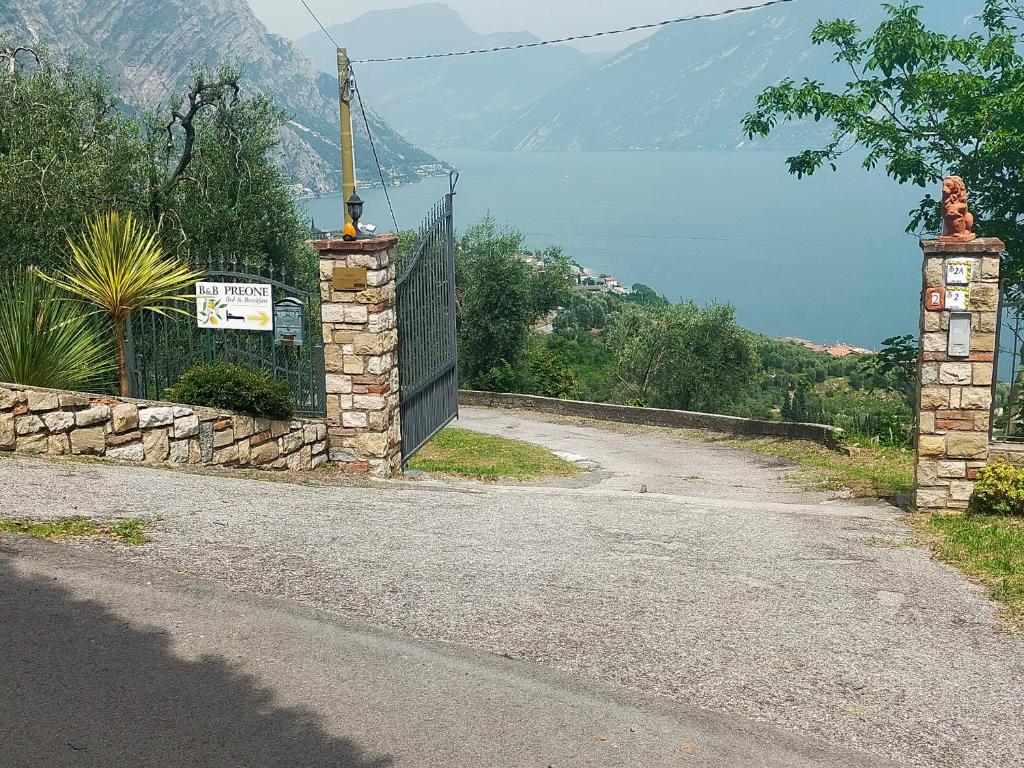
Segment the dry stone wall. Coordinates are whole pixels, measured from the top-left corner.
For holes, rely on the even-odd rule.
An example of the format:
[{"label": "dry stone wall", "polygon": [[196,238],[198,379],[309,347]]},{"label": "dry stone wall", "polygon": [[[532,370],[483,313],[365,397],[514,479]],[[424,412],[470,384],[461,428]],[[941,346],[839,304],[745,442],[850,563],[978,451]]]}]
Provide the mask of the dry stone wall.
[{"label": "dry stone wall", "polygon": [[0,450],[32,455],[62,455],[99,456],[118,461],[153,464],[203,465],[281,470],[313,470],[328,464],[327,426],[323,422],[263,419],[216,409],[97,396],[0,383]]}]

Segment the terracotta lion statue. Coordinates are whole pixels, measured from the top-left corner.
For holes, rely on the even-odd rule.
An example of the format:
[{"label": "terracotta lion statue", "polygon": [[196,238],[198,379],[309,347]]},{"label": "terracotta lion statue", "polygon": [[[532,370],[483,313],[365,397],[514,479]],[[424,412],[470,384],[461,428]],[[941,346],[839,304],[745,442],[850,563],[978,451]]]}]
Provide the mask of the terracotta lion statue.
[{"label": "terracotta lion statue", "polygon": [[944,223],[944,233],[942,239],[961,241],[975,240],[974,227],[974,216],[969,210],[967,191],[966,186],[961,177],[957,176],[950,176],[945,179],[943,184],[942,211]]}]

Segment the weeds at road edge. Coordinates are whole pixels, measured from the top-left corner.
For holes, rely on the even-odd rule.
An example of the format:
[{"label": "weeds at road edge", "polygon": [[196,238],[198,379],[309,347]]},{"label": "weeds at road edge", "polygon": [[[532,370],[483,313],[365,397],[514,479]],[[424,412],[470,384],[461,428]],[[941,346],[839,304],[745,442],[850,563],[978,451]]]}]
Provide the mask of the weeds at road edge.
[{"label": "weeds at road edge", "polygon": [[913,523],[921,540],[929,546],[939,560],[954,566],[987,589],[989,597],[1002,605],[1005,618],[1017,631],[1024,631],[1024,517],[970,514],[953,515],[914,515]]},{"label": "weeds at road edge", "polygon": [[583,473],[583,469],[577,465],[559,458],[543,447],[528,443],[460,429],[449,428],[439,433],[410,463],[410,469],[431,473],[448,475],[478,480],[497,480],[501,479],[534,480],[550,477],[564,477]]},{"label": "weeds at road edge", "polygon": [[54,540],[74,538],[110,538],[129,545],[141,545],[150,541],[145,534],[145,524],[141,520],[132,518],[110,523],[96,523],[84,516],[69,516],[50,521],[18,520],[0,518],[0,533],[5,533]]}]

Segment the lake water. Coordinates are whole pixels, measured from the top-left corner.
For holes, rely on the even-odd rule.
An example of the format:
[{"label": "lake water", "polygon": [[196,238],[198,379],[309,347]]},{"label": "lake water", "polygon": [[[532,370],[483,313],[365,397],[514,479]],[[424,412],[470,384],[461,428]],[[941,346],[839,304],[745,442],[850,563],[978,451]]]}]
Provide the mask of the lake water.
[{"label": "lake water", "polygon": [[[455,204],[457,226],[464,229],[489,213],[525,233],[531,248],[559,244],[572,259],[593,270],[613,274],[626,284],[644,283],[673,300],[692,298],[704,303],[713,299],[735,305],[741,324],[772,336],[798,336],[825,343],[841,341],[872,347],[888,336],[916,332],[919,305],[921,257],[916,238],[904,232],[909,213],[923,194],[919,188],[900,187],[880,173],[867,173],[852,160],[842,169],[799,180],[785,172],[784,154],[772,152],[501,153],[444,151],[437,153],[462,172]],[[447,188],[447,177],[389,190],[401,228],[414,228]],[[338,195],[303,202],[319,228],[340,228],[342,204]],[[360,192],[367,203],[363,221],[378,224],[381,231],[393,229],[382,189]]]}]

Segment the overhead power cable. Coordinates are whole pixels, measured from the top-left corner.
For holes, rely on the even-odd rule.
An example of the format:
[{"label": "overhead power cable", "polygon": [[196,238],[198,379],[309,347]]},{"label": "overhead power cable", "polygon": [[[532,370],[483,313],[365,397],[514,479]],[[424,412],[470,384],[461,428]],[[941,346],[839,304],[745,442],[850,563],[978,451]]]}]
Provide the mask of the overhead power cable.
[{"label": "overhead power cable", "polygon": [[305,0],[299,0],[319,27],[336,48],[340,48],[340,47],[328,30],[320,21]]},{"label": "overhead power cable", "polygon": [[397,219],[391,200],[387,181],[380,163],[375,143],[361,95],[360,89],[353,73],[352,75],[353,89],[355,92],[369,140],[372,152],[379,174],[396,233],[401,232]]},{"label": "overhead power cable", "polygon": [[[395,229],[397,234],[400,230],[390,196],[387,181],[380,162],[375,142],[361,94],[350,61],[349,70],[353,91],[355,92],[375,162]],[[341,48],[325,26],[321,22],[305,0],[299,0],[335,48]]]},{"label": "overhead power cable", "polygon": [[395,62],[447,58],[527,49],[560,44],[658,28],[686,22],[716,18],[792,2],[796,0],[767,0],[767,2],[671,19],[651,23],[635,25],[629,27],[571,36],[555,39],[487,48],[440,53],[354,60],[357,64]]}]

